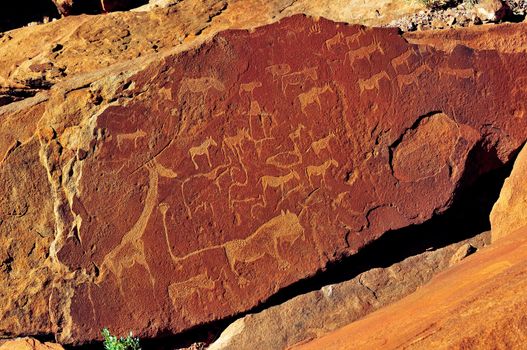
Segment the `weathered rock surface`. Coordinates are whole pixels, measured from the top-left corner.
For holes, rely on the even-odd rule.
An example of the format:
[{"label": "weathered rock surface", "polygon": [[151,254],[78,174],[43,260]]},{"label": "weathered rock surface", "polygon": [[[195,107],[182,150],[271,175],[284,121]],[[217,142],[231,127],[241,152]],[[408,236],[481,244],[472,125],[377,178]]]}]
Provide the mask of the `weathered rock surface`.
[{"label": "weathered rock surface", "polygon": [[510,8],[508,4],[499,0],[480,0],[475,4],[474,9],[477,14],[481,19],[493,22],[497,22],[503,19],[508,16],[511,12]]},{"label": "weathered rock surface", "polygon": [[148,3],[148,0],[53,0],[57,8],[62,15],[75,15],[88,13],[89,14],[95,14],[104,12],[121,11],[132,9],[145,4]]},{"label": "weathered rock surface", "polygon": [[217,341],[210,346],[208,350],[233,350],[254,349],[281,350],[300,342],[316,338],[346,325],[382,307],[390,304],[413,292],[419,287],[426,283],[435,275],[446,268],[460,261],[472,253],[486,245],[490,239],[490,231],[473,238],[449,246],[410,257],[387,268],[376,268],[363,273],[348,281],[337,284],[325,286],[321,290],[298,296],[282,304],[265,310],[257,314],[249,315],[237,320],[226,329]]},{"label": "weathered rock surface", "polygon": [[[523,53],[527,52],[527,33],[523,30],[518,30],[518,25],[514,24],[500,24],[499,26],[493,25],[484,25],[471,27],[460,30],[455,29],[426,31],[418,31],[404,34],[405,39],[414,44],[429,45],[439,50],[449,52],[459,45],[467,46],[473,49],[484,50],[496,50],[500,52],[513,53]],[[526,82],[519,83],[520,86]]]},{"label": "weathered rock surface", "polygon": [[502,189],[498,200],[495,204],[490,215],[493,242],[494,241],[506,235],[519,229],[527,224],[527,156],[527,148],[525,145],[515,161],[514,166],[509,178],[506,179]]},{"label": "weathered rock surface", "polygon": [[[422,222],[449,207],[457,188],[486,170],[502,165],[527,138],[525,111],[526,90],[520,87],[527,71],[525,54],[472,50],[463,46],[446,53],[421,45],[410,45],[393,29],[370,29],[297,16],[251,31],[227,31],[200,46],[156,59],[142,59],[100,70],[101,63],[88,63],[77,71],[85,75],[57,81],[54,87],[27,99],[0,107],[0,128],[8,137],[1,139],[0,186],[8,190],[0,203],[1,300],[6,307],[0,310],[1,334],[55,334],[64,343],[79,343],[98,338],[100,328],[106,326],[116,333],[150,337],[162,332],[177,332],[249,309],[287,285],[311,275],[331,261],[353,253],[387,231]],[[105,65],[123,58],[119,53]],[[473,170],[473,159],[477,158],[479,170]]]},{"label": "weathered rock surface", "polygon": [[527,341],[527,317],[525,312],[527,305],[527,226],[501,239],[434,278],[430,283],[398,302],[371,314],[366,317],[317,340],[292,348],[305,350],[312,349],[433,349],[523,349]]},{"label": "weathered rock surface", "polygon": [[[203,41],[220,31],[233,28],[252,28],[275,22],[283,17],[299,13],[307,13],[313,16],[320,16],[339,21],[354,22],[370,25],[381,25],[398,16],[418,10],[422,5],[404,0],[380,0],[362,5],[352,0],[329,1],[322,5],[311,1],[273,0],[180,0],[163,0],[138,8],[136,12],[112,13],[107,15],[70,17],[48,24],[15,30],[0,36],[0,45],[2,52],[0,59],[0,88],[16,89],[42,87],[49,87],[65,78],[103,68],[141,56],[157,55],[162,52],[197,41]],[[84,6],[95,6],[100,9],[100,1],[83,1]],[[73,4],[73,0],[56,0],[62,5]]]},{"label": "weathered rock surface", "polygon": [[8,340],[4,342],[0,341],[0,350],[64,350],[63,347],[58,344],[51,343],[47,342],[43,343],[37,340],[30,338],[20,338],[18,339]]}]

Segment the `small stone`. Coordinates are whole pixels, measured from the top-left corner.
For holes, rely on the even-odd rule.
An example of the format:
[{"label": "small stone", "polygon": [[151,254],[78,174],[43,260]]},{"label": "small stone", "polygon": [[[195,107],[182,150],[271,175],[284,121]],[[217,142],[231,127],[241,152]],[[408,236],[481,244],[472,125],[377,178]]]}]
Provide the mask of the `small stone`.
[{"label": "small stone", "polygon": [[492,22],[497,22],[507,17],[511,13],[509,6],[505,3],[500,0],[481,0],[474,8],[475,14],[483,20],[486,20]]},{"label": "small stone", "polygon": [[482,20],[478,17],[479,16],[473,15],[471,19],[471,22],[476,25],[478,25],[482,24]]},{"label": "small stone", "polygon": [[447,21],[448,26],[452,26],[456,21],[456,18],[454,17],[450,17]]},{"label": "small stone", "polygon": [[54,129],[51,127],[47,126],[42,128],[39,130],[39,133],[41,137],[44,141],[49,142],[56,137],[56,133]]},{"label": "small stone", "polygon": [[447,27],[447,25],[443,20],[439,19],[433,19],[431,25],[434,29],[435,28],[441,29]]}]

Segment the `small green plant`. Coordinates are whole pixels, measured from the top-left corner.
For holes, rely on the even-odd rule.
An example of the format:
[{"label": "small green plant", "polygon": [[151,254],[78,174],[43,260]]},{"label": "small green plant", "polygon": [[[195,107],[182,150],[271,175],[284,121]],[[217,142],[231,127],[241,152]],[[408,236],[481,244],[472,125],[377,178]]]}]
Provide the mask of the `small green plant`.
[{"label": "small green plant", "polygon": [[134,338],[131,332],[126,338],[113,336],[107,328],[102,329],[102,334],[104,338],[104,350],[141,350],[139,340],[139,338]]}]

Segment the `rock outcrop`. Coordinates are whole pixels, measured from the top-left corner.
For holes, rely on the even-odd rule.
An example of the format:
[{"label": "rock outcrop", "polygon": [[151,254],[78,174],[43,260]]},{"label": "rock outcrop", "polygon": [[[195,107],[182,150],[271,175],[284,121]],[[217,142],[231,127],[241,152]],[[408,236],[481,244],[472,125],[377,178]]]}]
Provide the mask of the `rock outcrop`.
[{"label": "rock outcrop", "polygon": [[527,189],[526,185],[527,171],[527,148],[525,145],[515,161],[514,166],[509,178],[506,179],[499,197],[492,210],[490,217],[492,232],[492,237],[493,241],[498,239],[527,225]]},{"label": "rock outcrop", "polygon": [[270,308],[256,314],[249,315],[237,320],[226,328],[217,341],[210,345],[209,350],[227,350],[250,349],[282,350],[297,343],[316,338],[346,325],[374,311],[392,303],[415,291],[419,287],[428,282],[434,275],[460,261],[489,243],[491,234],[487,232],[475,237],[449,246],[410,257],[387,268],[376,268],[367,271],[350,280],[341,283],[325,286],[320,290],[296,297],[282,304]]},{"label": "rock outcrop", "polygon": [[29,338],[20,338],[18,339],[8,340],[4,342],[0,341],[0,350],[64,350],[63,347],[58,344],[51,343],[47,342],[43,343],[35,339]]},{"label": "rock outcrop", "polygon": [[[122,335],[131,330],[140,337],[152,337],[164,332],[179,332],[250,309],[284,287],[313,274],[331,262],[353,253],[390,230],[421,223],[449,207],[458,189],[488,170],[502,166],[527,139],[526,91],[522,86],[527,68],[525,53],[476,50],[461,46],[448,53],[423,45],[408,44],[395,29],[371,29],[297,15],[254,30],[227,31],[200,45],[183,44],[174,51],[110,66],[132,52],[124,48],[106,62],[101,58],[92,62],[76,52],[78,62],[63,70],[64,76],[45,78],[54,82],[33,97],[0,107],[0,156],[0,187],[7,189],[0,201],[0,298],[5,303],[0,312],[1,334],[54,334],[63,343],[82,343],[98,338],[102,326]],[[127,48],[127,34],[110,27],[111,47],[120,41]],[[46,55],[65,53],[69,48],[54,41]],[[25,70],[16,81],[26,88],[33,79]],[[84,30],[98,30],[85,18]],[[58,57],[50,67],[62,67]],[[128,43],[135,51],[144,46]]]},{"label": "rock outcrop", "polygon": [[421,288],[414,293],[398,302],[375,312],[364,318],[323,337],[306,344],[292,347],[299,350],[320,349],[413,349],[483,349],[487,348],[520,349],[524,348],[527,341],[526,325],[527,319],[525,312],[527,305],[527,226],[499,240],[432,279],[431,283]]}]

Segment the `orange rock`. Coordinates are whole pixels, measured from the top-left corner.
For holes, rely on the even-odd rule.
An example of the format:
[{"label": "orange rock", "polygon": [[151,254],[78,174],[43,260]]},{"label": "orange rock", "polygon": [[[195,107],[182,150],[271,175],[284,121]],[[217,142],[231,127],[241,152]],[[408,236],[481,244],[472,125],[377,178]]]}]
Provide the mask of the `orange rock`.
[{"label": "orange rock", "polygon": [[329,350],[362,349],[486,349],[490,348],[507,349],[524,349],[527,342],[527,314],[527,227],[514,232],[479,252],[463,260],[459,264],[435,277],[430,283],[409,296],[394,304],[375,312],[328,335],[307,343],[291,347],[296,350],[325,349]]},{"label": "orange rock", "polygon": [[409,32],[404,33],[404,37],[411,43],[423,45],[428,45],[440,50],[448,52],[452,51],[457,45],[462,45],[479,50],[494,50],[511,53],[516,52],[527,52],[527,30],[517,30],[526,24],[519,25],[508,23],[497,25],[481,25],[463,28],[463,30],[457,29],[433,30]]},{"label": "orange rock", "polygon": [[3,343],[0,340],[0,350],[64,350],[61,345],[47,342],[43,343],[35,339],[29,338],[20,338],[18,339],[8,340]]},{"label": "orange rock", "polygon": [[526,225],[527,225],[527,186],[525,185],[527,182],[527,147],[525,145],[515,161],[513,169],[509,177],[505,181],[498,200],[495,204],[490,215],[490,219],[492,231],[492,240],[494,241],[509,234]]}]

